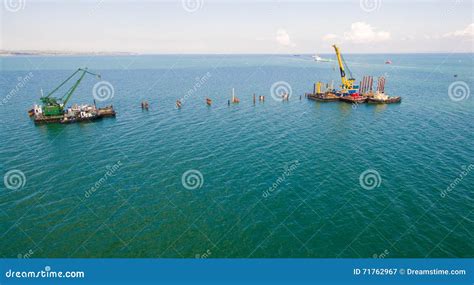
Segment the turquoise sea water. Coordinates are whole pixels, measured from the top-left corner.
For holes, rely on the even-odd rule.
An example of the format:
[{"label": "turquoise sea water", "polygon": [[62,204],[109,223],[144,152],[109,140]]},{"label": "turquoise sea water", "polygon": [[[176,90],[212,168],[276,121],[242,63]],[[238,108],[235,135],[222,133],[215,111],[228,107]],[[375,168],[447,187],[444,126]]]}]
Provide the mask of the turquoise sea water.
[{"label": "turquoise sea water", "polygon": [[[335,63],[314,63],[308,55],[221,55],[5,57],[0,59],[0,179],[13,170],[24,175],[17,191],[0,182],[0,256],[5,257],[385,257],[473,257],[474,122],[473,54],[412,54],[408,55],[345,55],[355,77],[386,75],[386,92],[403,97],[402,104],[382,106],[313,102],[299,96],[311,91],[315,80],[340,82]],[[99,105],[113,104],[118,114],[116,118],[85,124],[35,126],[26,112],[35,102],[39,103],[40,89],[50,91],[76,69],[85,66],[98,73],[114,87],[114,97]],[[98,80],[86,76],[70,103],[92,103],[92,88]],[[292,95],[288,103],[275,101],[270,95],[271,85],[281,80],[291,85]],[[183,174],[190,170],[196,171],[199,187],[192,189],[182,182]],[[448,89],[452,85],[470,88],[459,101],[450,99]],[[375,189],[365,189],[358,178],[367,171],[375,175]],[[226,106],[232,87],[241,101],[239,105]],[[265,102],[253,105],[252,93],[266,96]],[[141,111],[141,100],[149,100],[150,111]],[[182,110],[175,109],[175,100],[185,97]],[[211,108],[205,105],[206,96],[214,99]],[[383,64],[389,58],[394,64]]]}]

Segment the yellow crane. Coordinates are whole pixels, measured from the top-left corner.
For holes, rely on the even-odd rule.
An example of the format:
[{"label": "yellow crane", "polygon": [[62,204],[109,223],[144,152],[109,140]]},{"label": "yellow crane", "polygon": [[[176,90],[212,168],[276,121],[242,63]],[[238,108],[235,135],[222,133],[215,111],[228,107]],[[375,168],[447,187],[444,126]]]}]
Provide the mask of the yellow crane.
[{"label": "yellow crane", "polygon": [[[342,91],[349,92],[349,90],[354,90],[354,83],[355,79],[353,78],[352,74],[344,60],[342,56],[338,47],[335,44],[331,46],[335,49],[335,50],[339,66],[342,84],[340,88],[344,90]],[[348,70],[350,78],[346,78],[345,68]]]}]

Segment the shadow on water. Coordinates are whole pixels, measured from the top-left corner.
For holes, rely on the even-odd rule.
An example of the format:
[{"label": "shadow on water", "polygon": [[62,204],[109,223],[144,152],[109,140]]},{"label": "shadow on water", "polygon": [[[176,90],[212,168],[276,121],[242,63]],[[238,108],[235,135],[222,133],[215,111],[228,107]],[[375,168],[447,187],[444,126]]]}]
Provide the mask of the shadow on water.
[{"label": "shadow on water", "polygon": [[34,127],[39,131],[40,135],[41,135],[47,138],[55,138],[64,131],[65,127],[67,127],[66,125],[58,124],[41,124],[39,125],[35,125]]},{"label": "shadow on water", "polygon": [[[90,129],[95,129],[98,125],[102,125],[105,121],[101,119],[93,121],[86,121],[69,124],[63,124],[57,123],[45,124],[33,125],[38,131],[40,136],[44,137],[46,139],[55,139],[64,132],[72,132],[85,130]],[[115,118],[107,118],[107,120],[115,120]]]}]

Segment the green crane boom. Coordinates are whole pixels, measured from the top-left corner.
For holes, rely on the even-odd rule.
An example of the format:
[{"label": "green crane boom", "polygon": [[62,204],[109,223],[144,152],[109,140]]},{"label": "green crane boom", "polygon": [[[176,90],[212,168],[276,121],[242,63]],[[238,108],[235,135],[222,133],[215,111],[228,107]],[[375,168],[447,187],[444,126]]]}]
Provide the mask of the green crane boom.
[{"label": "green crane boom", "polygon": [[[94,75],[100,78],[100,75],[88,71],[87,68],[84,69],[80,68],[71,75],[66,79],[58,86],[45,96],[40,98],[43,103],[43,109],[44,115],[49,116],[56,116],[64,114],[64,107],[67,103],[71,97],[86,74]],[[56,92],[78,73],[81,73],[80,77],[70,89],[60,98],[50,96]]]}]

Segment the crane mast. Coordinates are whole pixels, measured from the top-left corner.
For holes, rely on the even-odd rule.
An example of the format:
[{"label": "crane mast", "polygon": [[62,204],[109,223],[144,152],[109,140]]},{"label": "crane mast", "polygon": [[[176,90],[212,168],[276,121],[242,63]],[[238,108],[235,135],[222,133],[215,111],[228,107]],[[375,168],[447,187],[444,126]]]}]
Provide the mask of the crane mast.
[{"label": "crane mast", "polygon": [[341,84],[342,89],[347,90],[349,90],[353,88],[353,83],[355,80],[352,76],[348,79],[347,80],[346,75],[344,67],[344,62],[342,56],[338,47],[334,44],[335,45],[332,45],[335,50],[335,51],[337,58],[340,71],[340,73],[342,85]]},{"label": "crane mast", "polygon": [[[45,116],[53,116],[62,115],[64,111],[64,107],[67,103],[78,86],[83,79],[86,74],[88,74],[99,77],[100,79],[100,75],[90,72],[86,69],[79,68],[71,75],[66,79],[58,86],[55,88],[45,96],[40,98],[43,103],[43,108]],[[79,78],[67,92],[60,98],[53,97],[51,96],[63,86],[71,79],[80,72],[82,72]]]}]

